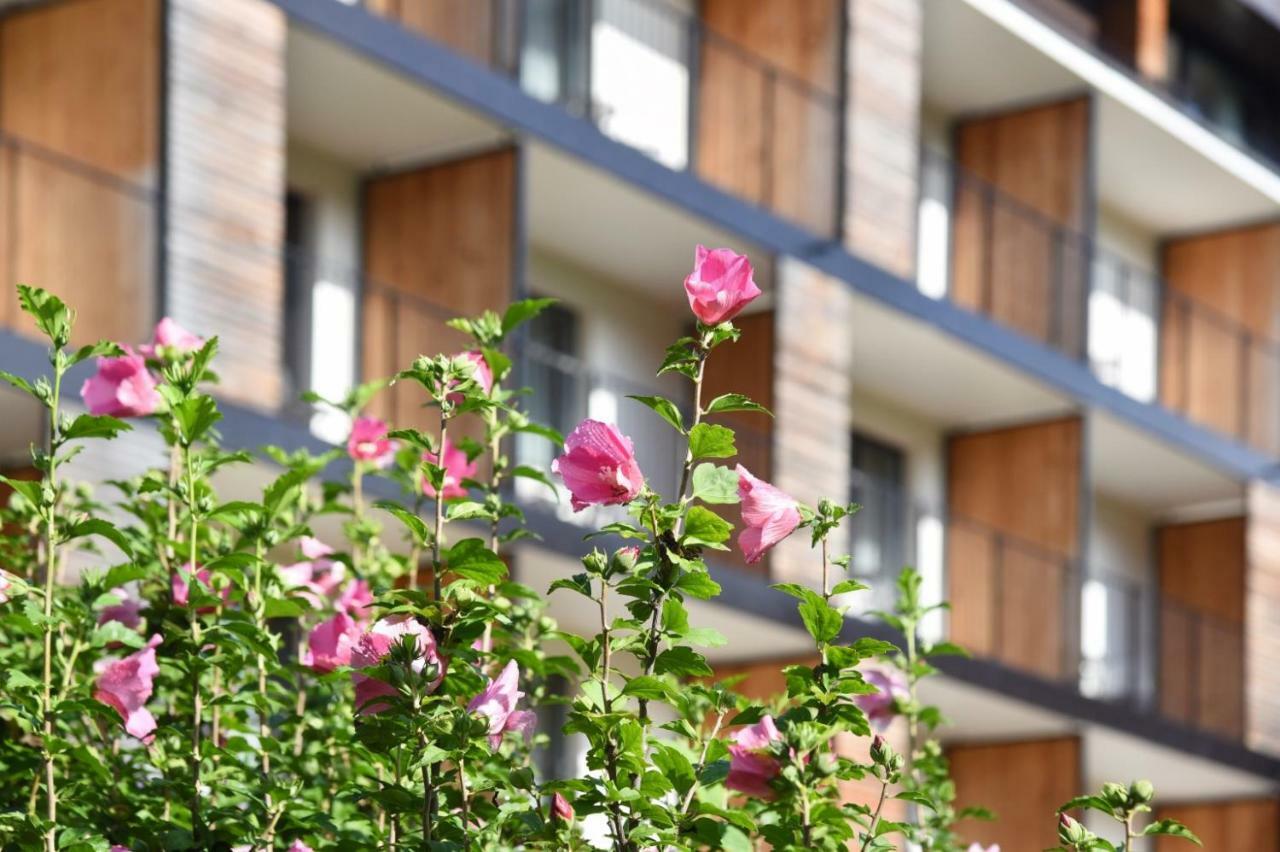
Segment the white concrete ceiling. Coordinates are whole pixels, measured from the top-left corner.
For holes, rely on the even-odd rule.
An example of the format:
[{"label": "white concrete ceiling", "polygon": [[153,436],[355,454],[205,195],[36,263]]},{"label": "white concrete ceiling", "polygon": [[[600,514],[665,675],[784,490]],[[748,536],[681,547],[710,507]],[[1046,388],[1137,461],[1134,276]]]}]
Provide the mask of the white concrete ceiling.
[{"label": "white concrete ceiling", "polygon": [[1046,27],[1010,0],[925,0],[923,96],[930,109],[952,117],[1011,108],[1093,90],[1097,93],[1097,186],[1101,202],[1149,230],[1165,234],[1201,230],[1280,214],[1280,175],[1220,139],[1080,45]]}]

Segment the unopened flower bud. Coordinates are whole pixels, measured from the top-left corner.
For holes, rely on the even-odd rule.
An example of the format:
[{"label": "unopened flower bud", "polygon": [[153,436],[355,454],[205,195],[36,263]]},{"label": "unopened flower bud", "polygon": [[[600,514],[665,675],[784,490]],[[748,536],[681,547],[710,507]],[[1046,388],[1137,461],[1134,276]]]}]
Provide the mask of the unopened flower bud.
[{"label": "unopened flower bud", "polygon": [[1155,793],[1153,786],[1149,780],[1135,780],[1131,785],[1129,789],[1129,793],[1131,800],[1134,804],[1148,804],[1153,800]]},{"label": "unopened flower bud", "polygon": [[1129,796],[1129,790],[1124,786],[1114,782],[1108,782],[1103,784],[1101,792],[1104,799],[1110,804],[1116,807],[1122,807],[1127,803]]},{"label": "unopened flower bud", "polygon": [[553,818],[571,824],[575,817],[575,812],[568,800],[559,792],[554,792],[552,800],[552,812]]},{"label": "unopened flower bud", "polygon": [[873,738],[870,748],[870,754],[872,761],[878,765],[884,765],[886,762],[886,749],[887,743],[881,735],[876,734]]},{"label": "unopened flower bud", "polygon": [[1058,836],[1061,842],[1067,845],[1074,845],[1085,839],[1086,831],[1083,825],[1067,814],[1062,812],[1059,816]]}]

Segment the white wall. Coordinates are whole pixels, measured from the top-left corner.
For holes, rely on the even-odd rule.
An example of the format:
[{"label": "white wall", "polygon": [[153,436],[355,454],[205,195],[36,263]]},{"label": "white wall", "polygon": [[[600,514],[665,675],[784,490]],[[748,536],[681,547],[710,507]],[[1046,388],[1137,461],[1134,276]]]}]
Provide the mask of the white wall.
[{"label": "white wall", "polygon": [[1158,286],[1155,271],[1158,267],[1158,236],[1105,207],[1099,207],[1097,221],[1097,251],[1094,258],[1092,288],[1089,299],[1089,353],[1095,372],[1102,381],[1138,399],[1153,400],[1156,394],[1156,366],[1158,319]]},{"label": "white wall", "polygon": [[[305,194],[311,201],[311,222],[305,243],[315,262],[311,296],[312,304],[310,358],[310,388],[330,399],[341,398],[355,382],[357,374],[356,329],[358,310],[360,259],[359,174],[354,168],[295,142],[288,145],[287,180],[289,187]],[[346,419],[332,410],[320,409],[312,417],[312,429],[318,436],[334,441],[344,440],[348,430]]]}]

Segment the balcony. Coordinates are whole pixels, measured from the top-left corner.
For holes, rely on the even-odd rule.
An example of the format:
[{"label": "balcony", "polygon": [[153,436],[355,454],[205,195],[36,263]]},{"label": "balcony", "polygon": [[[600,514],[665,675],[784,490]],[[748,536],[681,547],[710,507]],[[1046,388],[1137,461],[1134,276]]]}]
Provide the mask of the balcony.
[{"label": "balcony", "polygon": [[516,79],[531,96],[557,104],[593,123],[603,134],[639,150],[675,170],[685,170],[714,185],[825,236],[837,235],[840,203],[842,93],[840,60],[843,31],[839,4],[831,0],[804,3],[802,8],[766,3],[746,14],[736,2],[694,4],[671,0],[486,0],[468,4],[405,4],[367,0],[364,6]]},{"label": "balcony", "polygon": [[855,603],[863,612],[884,608],[892,602],[898,569],[911,563],[922,572],[926,602],[950,601],[951,608],[944,618],[940,613],[923,628],[927,638],[954,640],[978,657],[1076,690],[1088,697],[1111,702],[1239,742],[1244,732],[1244,634],[1240,613],[1223,612],[1156,585],[1141,572],[1132,573],[1071,556],[920,500],[897,485],[856,470],[852,474],[854,498],[865,507],[851,524],[852,572],[872,589]]},{"label": "balcony", "polygon": [[1164,251],[1166,269],[1179,276],[1176,281],[1142,268],[1101,244],[1099,240],[985,180],[935,150],[926,148],[922,160],[918,287],[927,294],[987,316],[1088,365],[1098,380],[1138,400],[1159,404],[1191,420],[1272,455],[1280,455],[1280,336],[1273,331],[1265,295],[1227,280],[1241,277],[1232,255]]}]

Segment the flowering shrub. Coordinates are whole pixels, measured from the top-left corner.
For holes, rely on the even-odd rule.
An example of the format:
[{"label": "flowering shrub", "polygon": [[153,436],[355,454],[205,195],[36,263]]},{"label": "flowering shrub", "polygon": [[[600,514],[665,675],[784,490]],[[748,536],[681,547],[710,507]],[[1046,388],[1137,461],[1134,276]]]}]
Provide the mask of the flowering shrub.
[{"label": "flowering shrub", "polygon": [[[565,439],[523,414],[503,344],[549,302],[536,299],[452,324],[474,340],[466,353],[420,357],[393,380],[415,385],[438,420],[434,430],[394,428],[365,412],[385,382],[365,384],[331,405],[354,418],[348,444],[320,455],[264,449],[280,471],[253,500],[223,500],[214,486],[224,472],[254,460],[218,446],[218,407],[208,392],[217,346],[165,319],[148,345],[101,344],[68,350],[74,313],[46,291],[19,287],[20,304],[51,343],[49,377],[0,376],[47,409],[48,435],[31,453],[39,481],[11,480],[0,556],[0,659],[5,679],[0,711],[0,842],[4,847],[90,850],[449,848],[749,849],[762,839],[774,848],[885,850],[904,842],[939,851],[966,848],[953,826],[977,811],[956,811],[944,753],[932,735],[942,716],[917,697],[934,657],[962,652],[950,643],[921,644],[919,575],[903,571],[896,610],[881,615],[903,641],[844,640],[843,597],[865,588],[843,576],[849,557],[829,552],[832,535],[858,508],[828,501],[807,507],[738,464],[733,430],[703,419],[719,412],[768,412],[739,393],[703,399],[707,360],[740,336],[730,320],[759,294],[746,257],[698,248],[696,267],[684,284],[697,327],[669,347],[658,371],[687,377],[693,402],[688,410],[662,397],[636,397],[685,440],[679,489],[664,496],[651,488],[627,438],[612,424],[585,420]],[[740,522],[736,545],[751,563],[800,530],[814,546],[814,586],[780,584],[815,643],[813,663],[785,668],[786,693],[763,706],[734,693],[696,648],[723,644],[723,635],[692,624],[685,601],[714,599],[720,590],[704,560],[732,546],[733,523]],[[517,432],[541,436],[564,448],[552,467],[574,507],[624,506],[626,516],[591,535],[600,545],[547,592],[578,597],[600,620],[594,636],[562,631],[543,614],[544,595],[509,579],[504,553],[529,532],[508,496],[513,479],[554,480],[509,456]],[[167,465],[110,485],[110,506],[65,478],[64,464],[88,441],[113,438],[148,417],[169,448]],[[585,775],[544,778],[532,759],[548,738],[536,732],[536,708],[562,706],[565,732],[585,742]],[[1067,804],[1106,812],[1136,833],[1135,815],[1149,808],[1150,785],[1140,782]],[[80,392],[88,413],[64,412],[64,378],[91,358],[99,367]],[[1063,815],[1062,843],[1077,850],[1114,848]],[[870,778],[875,801],[846,802],[840,783]],[[851,758],[847,742],[871,736],[868,761]],[[1190,837],[1177,823],[1157,822],[1142,832]],[[317,526],[340,520],[342,540],[320,541]],[[372,477],[400,499],[368,501]],[[904,737],[896,749],[886,736],[895,720]],[[567,696],[551,688],[557,678],[574,684]]]}]

